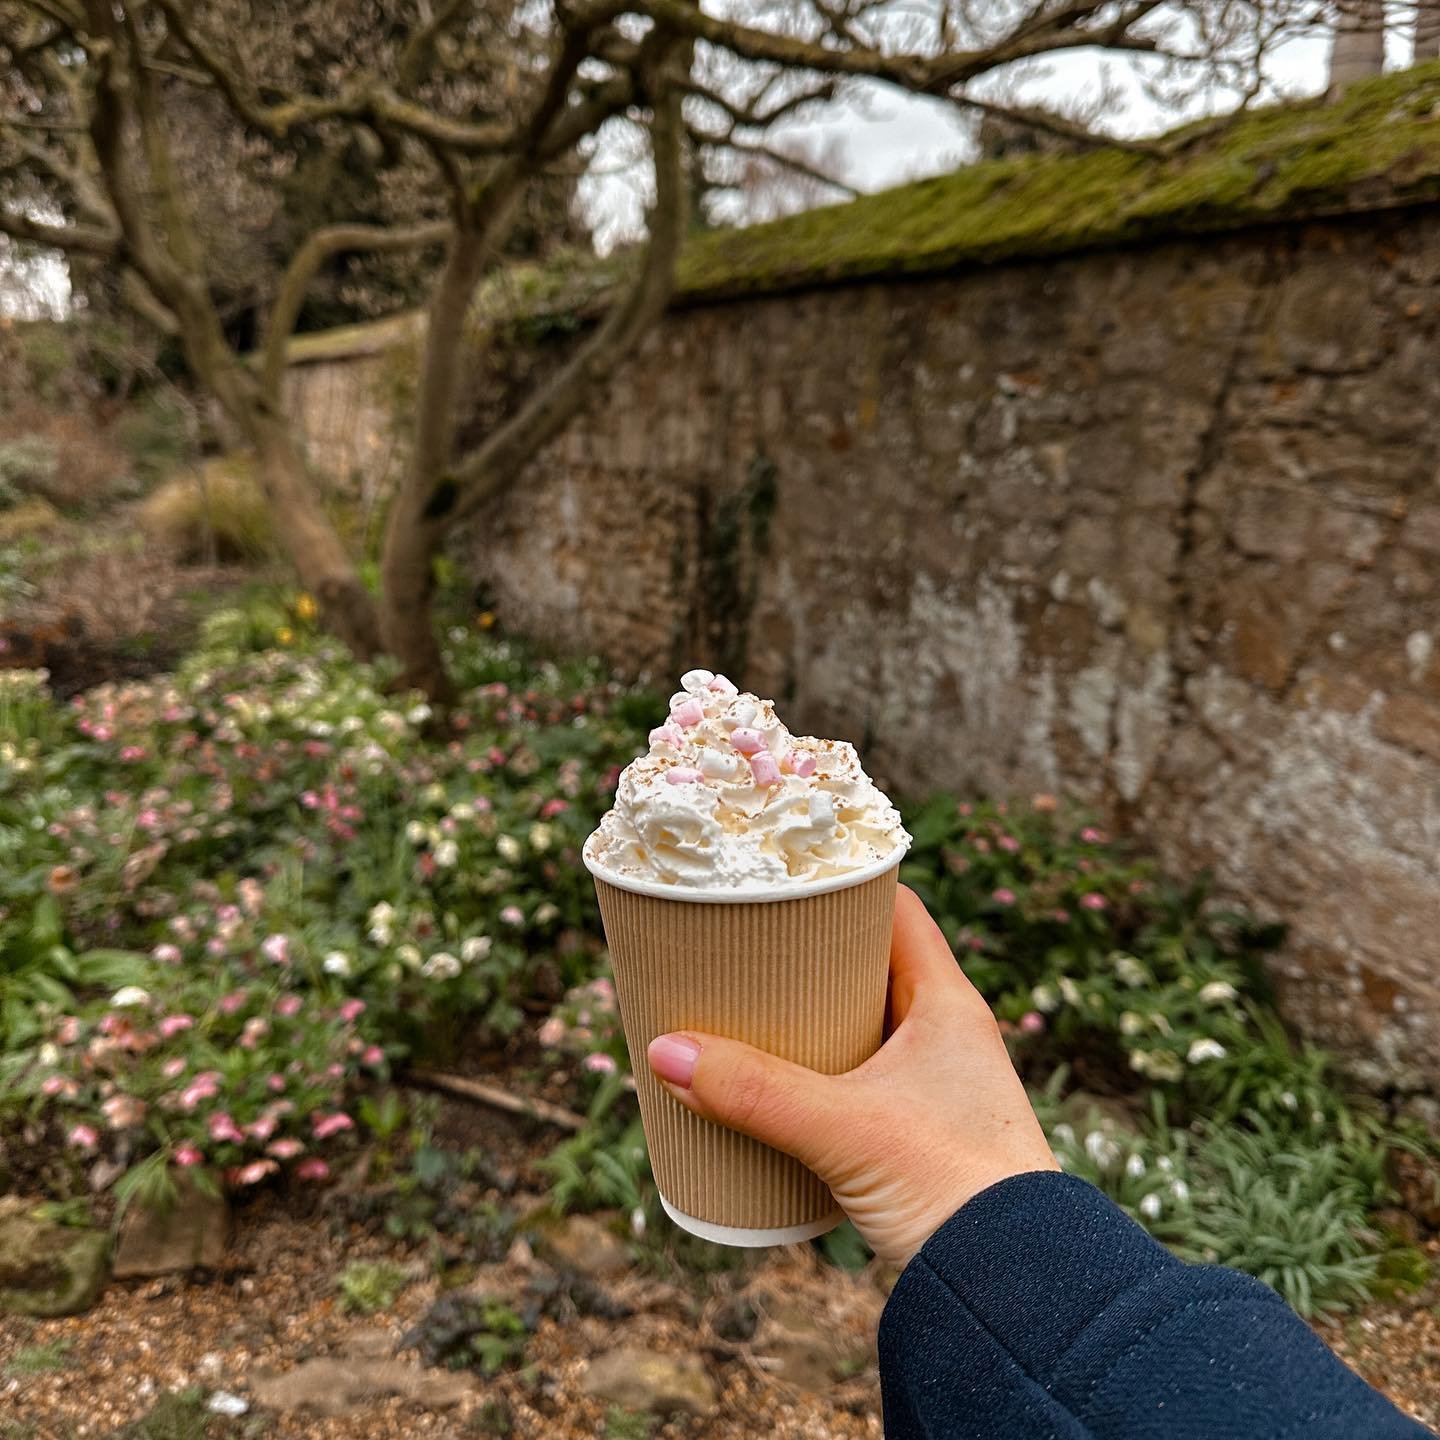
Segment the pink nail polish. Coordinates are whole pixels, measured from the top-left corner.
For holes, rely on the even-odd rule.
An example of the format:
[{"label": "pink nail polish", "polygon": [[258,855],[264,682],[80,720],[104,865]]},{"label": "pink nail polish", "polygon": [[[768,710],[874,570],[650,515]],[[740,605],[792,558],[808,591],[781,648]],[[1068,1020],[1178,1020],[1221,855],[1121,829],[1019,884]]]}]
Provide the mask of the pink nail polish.
[{"label": "pink nail polish", "polygon": [[660,1078],[687,1090],[690,1086],[700,1053],[700,1046],[690,1038],[677,1034],[664,1034],[653,1039],[648,1048],[648,1058],[651,1069]]}]

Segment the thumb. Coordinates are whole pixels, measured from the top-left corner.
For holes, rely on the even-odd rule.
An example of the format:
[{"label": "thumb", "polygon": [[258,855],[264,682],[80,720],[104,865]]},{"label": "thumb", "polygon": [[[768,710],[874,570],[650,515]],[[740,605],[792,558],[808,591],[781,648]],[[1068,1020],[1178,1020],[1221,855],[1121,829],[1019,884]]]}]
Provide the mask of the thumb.
[{"label": "thumb", "polygon": [[671,1095],[701,1116],[766,1143],[811,1165],[824,1154],[836,1126],[844,1124],[846,1083],[844,1077],[821,1074],[741,1042],[691,1031],[659,1035],[648,1047],[649,1066]]}]

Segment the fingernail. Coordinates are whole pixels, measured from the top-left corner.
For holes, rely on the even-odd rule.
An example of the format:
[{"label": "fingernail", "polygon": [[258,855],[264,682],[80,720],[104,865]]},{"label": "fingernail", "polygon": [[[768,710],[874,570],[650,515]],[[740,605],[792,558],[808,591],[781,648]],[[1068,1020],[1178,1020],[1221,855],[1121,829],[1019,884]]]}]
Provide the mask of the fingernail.
[{"label": "fingernail", "polygon": [[651,1069],[660,1078],[683,1088],[689,1089],[700,1053],[700,1046],[693,1040],[680,1034],[666,1034],[657,1037],[650,1043],[647,1054]]}]

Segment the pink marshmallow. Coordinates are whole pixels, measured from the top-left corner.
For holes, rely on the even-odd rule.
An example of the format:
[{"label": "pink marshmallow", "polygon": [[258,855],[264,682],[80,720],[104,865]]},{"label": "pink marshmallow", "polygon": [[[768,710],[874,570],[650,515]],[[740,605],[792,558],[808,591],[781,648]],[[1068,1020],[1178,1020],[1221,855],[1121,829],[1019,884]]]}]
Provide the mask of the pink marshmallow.
[{"label": "pink marshmallow", "polygon": [[754,755],[766,749],[765,737],[760,731],[752,728],[739,727],[731,731],[729,739],[734,748],[742,754]]},{"label": "pink marshmallow", "polygon": [[759,785],[768,787],[779,782],[781,778],[780,766],[773,754],[765,751],[752,756],[750,763],[755,782]]},{"label": "pink marshmallow", "polygon": [[668,723],[651,729],[648,736],[648,743],[652,746],[663,743],[677,748],[684,744],[684,737],[679,727],[673,724]]},{"label": "pink marshmallow", "polygon": [[689,698],[673,708],[670,713],[670,722],[676,725],[688,728],[700,724],[704,717],[703,707],[697,699]]},{"label": "pink marshmallow", "polygon": [[784,761],[784,768],[802,778],[808,777],[814,773],[817,765],[816,758],[812,755],[792,750],[786,754]]},{"label": "pink marshmallow", "polygon": [[707,687],[710,691],[723,696],[733,696],[738,693],[737,687],[727,677],[717,674],[710,681]]},{"label": "pink marshmallow", "polygon": [[691,767],[675,766],[666,771],[665,778],[667,783],[674,785],[703,782],[704,776],[700,770]]}]

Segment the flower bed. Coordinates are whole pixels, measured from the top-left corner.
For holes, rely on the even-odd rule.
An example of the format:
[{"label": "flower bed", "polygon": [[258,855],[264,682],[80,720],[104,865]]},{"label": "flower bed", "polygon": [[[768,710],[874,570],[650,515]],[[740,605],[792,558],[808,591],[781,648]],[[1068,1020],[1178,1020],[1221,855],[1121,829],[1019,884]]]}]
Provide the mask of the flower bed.
[{"label": "flower bed", "polygon": [[[422,701],[385,694],[383,677],[312,633],[313,608],[301,599],[213,617],[205,646],[172,676],[97,689],[57,707],[38,676],[4,676],[0,714],[0,1121],[30,1137],[61,1192],[83,1165],[93,1183],[162,1192],[180,1168],[243,1189],[282,1176],[321,1182],[364,1124],[355,1096],[418,1057],[431,1062],[499,1043],[529,1024],[529,1045],[563,1069],[594,1124],[551,1157],[557,1205],[616,1205],[653,1218],[653,1197],[590,882],[577,856],[660,705],[589,665],[554,666],[470,629],[450,632],[451,663],[464,697],[442,726]],[[1245,1265],[1307,1310],[1354,1300],[1387,1270],[1386,1245],[1367,1217],[1392,1199],[1387,1152],[1428,1146],[1346,1092],[1323,1054],[1292,1042],[1269,1008],[1261,962],[1278,934],[1209,902],[1202,884],[1178,887],[1053,796],[1006,805],[937,796],[905,810],[916,840],[902,875],[930,904],[967,971],[992,1002],[1060,1156],[1185,1254]],[[854,1237],[842,1231],[828,1245],[837,1260],[860,1258]]]}]

